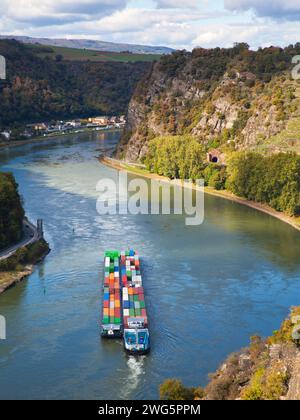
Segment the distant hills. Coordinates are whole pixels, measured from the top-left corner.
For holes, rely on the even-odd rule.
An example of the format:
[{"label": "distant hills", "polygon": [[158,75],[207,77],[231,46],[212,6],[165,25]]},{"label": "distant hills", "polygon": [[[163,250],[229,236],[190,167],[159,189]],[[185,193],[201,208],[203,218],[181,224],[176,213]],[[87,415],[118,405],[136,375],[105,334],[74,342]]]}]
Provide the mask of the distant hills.
[{"label": "distant hills", "polygon": [[0,35],[0,39],[14,39],[20,42],[28,44],[37,44],[51,46],[71,48],[94,50],[108,52],[121,52],[128,51],[135,54],[169,54],[173,52],[172,48],[161,46],[150,46],[121,43],[116,43],[93,40],[83,39],[63,39],[41,38],[35,38],[26,36],[22,36]]},{"label": "distant hills", "polygon": [[[77,61],[74,50],[70,49],[74,59],[63,59],[62,55],[42,54],[41,49],[47,51],[52,48],[56,50],[68,50],[68,48],[30,45],[13,40],[0,40],[0,55],[5,56],[7,64],[7,80],[0,80],[0,130],[9,128],[14,130],[12,135],[16,138],[20,138],[19,128],[31,122],[36,122],[102,115],[118,115],[125,114],[130,100],[137,84],[151,68],[152,63],[145,61],[131,62],[125,57],[123,63],[120,56],[119,61],[93,61],[93,57],[88,60],[81,57]],[[82,50],[75,50],[81,52],[84,57],[92,51]],[[135,54],[118,54],[121,56],[135,56]],[[103,55],[119,55],[116,53],[103,53]],[[147,58],[152,56],[147,54]]]}]

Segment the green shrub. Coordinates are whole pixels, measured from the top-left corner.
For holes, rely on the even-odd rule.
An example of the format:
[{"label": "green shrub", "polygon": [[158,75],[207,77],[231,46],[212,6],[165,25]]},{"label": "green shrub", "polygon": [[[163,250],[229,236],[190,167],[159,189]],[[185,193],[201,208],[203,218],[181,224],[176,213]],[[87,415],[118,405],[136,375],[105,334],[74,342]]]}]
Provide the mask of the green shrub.
[{"label": "green shrub", "polygon": [[[160,386],[159,390],[160,394],[160,399],[163,400],[194,400],[195,396],[194,394],[195,390],[194,388],[188,388],[184,387],[181,381],[177,379],[168,379]],[[197,390],[197,397],[199,394],[199,387]]]},{"label": "green shrub", "polygon": [[264,395],[263,388],[263,380],[265,373],[265,368],[261,367],[255,373],[252,378],[250,383],[244,390],[242,394],[242,399],[245,400],[262,400]]}]

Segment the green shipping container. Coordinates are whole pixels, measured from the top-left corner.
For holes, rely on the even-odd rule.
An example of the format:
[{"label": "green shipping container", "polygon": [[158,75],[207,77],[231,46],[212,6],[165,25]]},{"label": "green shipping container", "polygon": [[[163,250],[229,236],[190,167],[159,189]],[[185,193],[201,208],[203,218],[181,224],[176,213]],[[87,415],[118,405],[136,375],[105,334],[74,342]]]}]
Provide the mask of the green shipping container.
[{"label": "green shipping container", "polygon": [[121,318],[114,318],[114,323],[116,324],[120,324],[121,322]]},{"label": "green shipping container", "polygon": [[135,310],[134,309],[130,309],[129,312],[130,317],[134,317],[135,315]]},{"label": "green shipping container", "polygon": [[114,317],[110,317],[110,323],[113,324],[114,324]]},{"label": "green shipping container", "polygon": [[136,316],[141,316],[141,309],[136,309],[135,312]]},{"label": "green shipping container", "polygon": [[134,301],[134,302],[138,302],[139,300],[139,296],[137,295],[133,295]]},{"label": "green shipping container", "polygon": [[106,325],[107,324],[109,324],[109,317],[105,317],[104,316],[103,321],[102,323]]},{"label": "green shipping container", "polygon": [[140,301],[140,307],[141,309],[145,309],[145,302],[144,301]]}]

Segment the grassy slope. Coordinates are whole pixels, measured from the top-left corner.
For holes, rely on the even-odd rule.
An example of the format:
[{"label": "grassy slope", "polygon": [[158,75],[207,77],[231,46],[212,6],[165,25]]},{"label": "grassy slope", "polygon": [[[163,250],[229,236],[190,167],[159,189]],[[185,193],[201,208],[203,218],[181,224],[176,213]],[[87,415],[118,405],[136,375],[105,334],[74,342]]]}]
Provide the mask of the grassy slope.
[{"label": "grassy slope", "polygon": [[[103,62],[111,61],[116,62],[139,62],[137,61],[151,62],[159,59],[161,55],[143,54],[117,53],[113,52],[105,52],[82,49],[70,48],[53,46],[49,46],[53,51],[52,53],[48,53],[43,50],[44,46],[35,45],[29,44],[25,44],[32,48],[43,58],[47,56],[55,59],[56,55],[62,55],[64,60],[69,61],[82,61]],[[39,54],[39,48],[41,51]]]},{"label": "grassy slope", "polygon": [[280,151],[284,152],[291,151],[300,154],[300,87],[297,87],[295,93],[297,110],[294,116],[290,117],[286,128],[275,136],[267,140],[257,147],[257,152],[264,152],[268,151],[275,152]]}]

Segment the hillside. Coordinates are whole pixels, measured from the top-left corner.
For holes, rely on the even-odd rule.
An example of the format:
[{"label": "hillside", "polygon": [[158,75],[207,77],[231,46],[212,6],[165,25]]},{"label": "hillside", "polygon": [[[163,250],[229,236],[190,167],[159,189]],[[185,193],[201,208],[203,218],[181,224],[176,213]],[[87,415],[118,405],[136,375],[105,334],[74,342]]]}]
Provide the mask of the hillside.
[{"label": "hillside", "polygon": [[[0,40],[0,55],[6,56],[7,66],[7,80],[0,80],[0,128],[16,126],[26,123],[44,120],[59,119],[74,117],[81,117],[102,114],[122,114],[126,112],[129,101],[138,82],[151,67],[151,63],[141,62],[131,63],[113,62],[63,61],[63,57],[58,55],[53,58],[41,56],[41,49],[25,45],[13,40]],[[48,50],[45,46],[45,55]]]},{"label": "hillside", "polygon": [[0,250],[19,241],[22,235],[22,225],[24,216],[24,212],[18,190],[18,186],[15,181],[14,177],[10,174],[4,173],[0,173]]},{"label": "hillside", "polygon": [[46,38],[36,38],[24,36],[20,36],[0,35],[0,39],[13,39],[23,43],[30,44],[38,44],[42,45],[51,46],[71,48],[80,49],[95,50],[107,52],[115,52],[119,53],[121,52],[128,51],[135,54],[156,54],[160,55],[165,54],[169,54],[174,50],[168,47],[160,46],[153,46],[139,45],[123,43],[116,43],[85,39],[68,39]]},{"label": "hillside", "polygon": [[275,331],[271,337],[264,339],[258,336],[252,336],[250,346],[236,353],[231,354],[215,373],[211,374],[209,383],[204,389],[198,388],[187,388],[178,380],[167,380],[160,388],[161,399],[183,399],[183,397],[190,399],[219,400],[300,400],[300,355],[298,335],[300,307],[293,307],[290,315],[282,324],[279,330]]},{"label": "hillside", "polygon": [[41,58],[47,58],[56,59],[57,56],[61,56],[61,59],[67,61],[80,61],[103,62],[122,62],[126,63],[143,62],[149,62],[158,61],[162,55],[156,54],[144,54],[132,53],[127,51],[121,52],[114,52],[84,49],[54,46],[45,46],[38,44],[24,44],[27,46],[36,54]]},{"label": "hillside", "polygon": [[217,48],[208,50],[199,48],[190,53],[185,51],[178,51],[168,56],[163,56],[159,62],[154,65],[151,71],[139,84],[129,105],[127,130],[119,147],[118,156],[130,160],[141,160],[147,153],[149,140],[158,136],[187,134],[192,136],[208,150],[217,147],[224,151],[231,150],[249,150],[267,153],[288,150],[300,153],[300,83],[291,78],[292,57],[300,53],[300,43],[283,49],[272,47],[251,51],[246,44],[237,44],[234,48],[226,49]]}]

